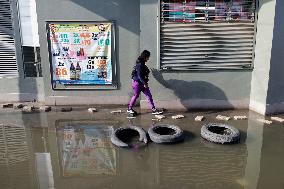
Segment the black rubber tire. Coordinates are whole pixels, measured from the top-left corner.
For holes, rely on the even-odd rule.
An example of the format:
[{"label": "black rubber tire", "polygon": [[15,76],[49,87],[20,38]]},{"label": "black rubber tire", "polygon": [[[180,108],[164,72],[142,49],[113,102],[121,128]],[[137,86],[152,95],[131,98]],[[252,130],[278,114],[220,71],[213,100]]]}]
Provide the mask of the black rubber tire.
[{"label": "black rubber tire", "polygon": [[[223,144],[228,143],[236,143],[240,141],[240,134],[239,130],[232,126],[224,124],[216,123],[210,123],[203,125],[201,129],[201,137],[211,142]],[[210,131],[210,126],[212,131],[213,126],[219,128],[225,132],[227,134],[219,134],[215,132]]]},{"label": "black rubber tire", "polygon": [[[156,143],[176,143],[181,141],[184,139],[183,130],[178,127],[178,126],[166,124],[158,124],[149,128],[148,133],[149,136],[152,141]],[[159,134],[155,131],[158,129],[164,129],[162,128],[170,129],[174,130],[174,133],[172,134],[167,135]]]},{"label": "black rubber tire", "polygon": [[118,136],[121,131],[126,130],[133,130],[138,132],[139,134],[139,141],[144,142],[146,145],[148,141],[146,133],[142,128],[134,126],[130,126],[128,127],[120,127],[116,129],[112,132],[111,138],[111,142],[115,145],[119,147],[127,147],[125,148],[131,147],[130,145],[122,141]]}]

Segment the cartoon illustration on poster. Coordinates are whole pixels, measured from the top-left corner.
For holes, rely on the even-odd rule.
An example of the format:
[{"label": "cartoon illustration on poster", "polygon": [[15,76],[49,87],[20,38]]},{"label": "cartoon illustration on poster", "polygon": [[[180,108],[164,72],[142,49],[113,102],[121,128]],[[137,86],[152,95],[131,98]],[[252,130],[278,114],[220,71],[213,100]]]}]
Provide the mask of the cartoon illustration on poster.
[{"label": "cartoon illustration on poster", "polygon": [[110,127],[100,126],[92,127],[94,126],[66,126],[62,127],[57,127],[57,138],[60,158],[62,171],[64,176],[71,176],[78,175],[82,176],[95,175],[116,175],[116,155],[115,150],[112,146],[110,139],[110,136],[112,131]]},{"label": "cartoon illustration on poster", "polygon": [[73,23],[64,24],[58,23],[48,23],[50,51],[50,55],[52,59],[52,82],[58,84],[94,84],[103,85],[112,84],[112,55],[111,57],[112,49],[111,45],[112,43],[112,23],[83,23],[85,24]]}]

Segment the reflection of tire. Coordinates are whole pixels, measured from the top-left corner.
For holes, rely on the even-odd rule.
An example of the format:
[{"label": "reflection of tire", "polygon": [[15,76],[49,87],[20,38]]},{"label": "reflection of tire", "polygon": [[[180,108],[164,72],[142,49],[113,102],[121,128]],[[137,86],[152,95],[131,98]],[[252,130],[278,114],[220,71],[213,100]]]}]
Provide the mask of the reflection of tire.
[{"label": "reflection of tire", "polygon": [[115,145],[119,147],[131,147],[131,145],[127,144],[125,141],[125,139],[130,138],[138,134],[139,134],[139,141],[146,143],[148,142],[147,139],[146,133],[142,128],[134,126],[130,126],[125,128],[121,127],[114,130],[111,136],[111,142]]},{"label": "reflection of tire", "polygon": [[228,143],[232,143],[239,142],[240,138],[240,132],[234,127],[229,125],[223,124],[213,123],[210,123],[203,125],[201,129],[201,136],[205,139],[212,142],[217,143],[222,143],[220,144]]},{"label": "reflection of tire", "polygon": [[182,141],[184,139],[183,132],[178,126],[165,124],[161,125],[155,125],[149,128],[148,133],[151,140],[156,143],[174,143]]}]

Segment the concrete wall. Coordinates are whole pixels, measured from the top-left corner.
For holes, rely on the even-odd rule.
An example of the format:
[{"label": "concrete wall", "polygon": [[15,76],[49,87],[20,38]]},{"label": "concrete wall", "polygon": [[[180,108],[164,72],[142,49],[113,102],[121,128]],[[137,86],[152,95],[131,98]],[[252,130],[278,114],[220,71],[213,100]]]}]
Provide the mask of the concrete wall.
[{"label": "concrete wall", "polygon": [[[152,89],[153,93],[158,105],[168,108],[173,108],[173,107],[185,109],[194,108],[224,108],[228,107],[243,108],[247,108],[249,104],[250,92],[251,71],[216,71],[202,72],[198,71],[190,72],[175,72],[155,71],[150,79],[150,86]],[[159,49],[157,48],[159,31],[158,22],[159,24],[159,0],[141,0],[140,11],[140,23],[141,27],[140,44],[140,50],[149,49],[152,53],[149,67],[156,68],[159,60],[158,57]],[[146,100],[141,102],[142,107],[147,107]]]},{"label": "concrete wall", "polygon": [[1,78],[0,81],[0,103],[7,102],[16,102],[31,101],[36,100],[40,102],[44,102],[43,79],[41,78],[27,78],[19,77],[17,78]]},{"label": "concrete wall", "polygon": [[267,100],[267,104],[266,113],[283,112],[284,112],[284,35],[283,37],[284,31],[284,23],[282,10],[284,9],[284,1],[278,0],[276,0],[275,16],[274,23],[273,38],[272,43],[271,56],[270,67],[268,87]]},{"label": "concrete wall", "polygon": [[[107,0],[103,1],[75,0],[37,0],[37,9],[39,29],[42,63],[45,87],[46,100],[46,104],[56,105],[65,104],[127,104],[131,95],[130,77],[132,68],[139,51],[139,35],[140,31],[139,10],[139,0]],[[119,85],[117,90],[88,90],[56,91],[51,89],[50,66],[48,57],[48,53],[46,33],[46,21],[73,21],[71,20],[84,21],[106,21],[113,20],[116,24],[117,76]]]},{"label": "concrete wall", "polygon": [[[46,100],[46,104],[66,104],[70,103],[74,104],[79,103],[89,104],[106,103],[113,103],[126,104],[131,96],[130,78],[130,74],[132,66],[140,51],[144,49],[149,49],[152,54],[149,67],[153,68],[157,68],[158,59],[157,57],[159,50],[157,46],[158,42],[158,25],[159,21],[157,17],[159,14],[158,8],[159,2],[156,0],[127,1],[127,0],[106,1],[52,0],[50,1],[38,0],[37,5],[41,51],[43,65]],[[119,85],[118,90],[61,91],[51,90],[47,43],[46,37],[45,22],[51,20],[91,20],[96,21],[115,20],[117,24],[117,58]],[[154,77],[151,75],[150,87],[152,88],[153,94],[158,106],[162,106],[168,108],[189,108],[228,107],[247,108],[249,103],[251,74],[251,71],[185,72],[164,72],[154,71]],[[142,99],[142,108],[145,108],[145,101]]]},{"label": "concrete wall", "polygon": [[255,53],[255,60],[254,64],[255,66],[253,71],[251,83],[250,108],[251,109],[262,114],[264,114],[266,110],[266,100],[268,87],[269,77],[270,64],[272,43],[273,35],[274,22],[275,6],[276,0],[259,0],[259,8],[258,19],[256,40]]}]

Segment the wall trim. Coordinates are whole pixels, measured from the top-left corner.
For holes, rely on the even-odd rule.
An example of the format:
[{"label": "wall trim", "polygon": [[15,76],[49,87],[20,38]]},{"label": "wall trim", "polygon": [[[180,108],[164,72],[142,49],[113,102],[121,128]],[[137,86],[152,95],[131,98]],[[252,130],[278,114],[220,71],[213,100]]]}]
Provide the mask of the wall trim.
[{"label": "wall trim", "polygon": [[[178,99],[176,100],[159,100],[155,101],[155,105],[159,108],[163,108],[167,109],[185,111],[191,109],[248,109],[249,107],[249,100],[229,100],[231,101],[226,100],[206,99],[194,99],[183,101],[182,101]],[[148,105],[146,100],[142,100],[141,99],[140,104],[141,109],[149,109]]]},{"label": "wall trim", "polygon": [[255,101],[251,100],[249,105],[249,109],[263,115],[265,115],[266,112],[266,108],[265,104]]},{"label": "wall trim", "polygon": [[266,114],[271,114],[280,113],[284,113],[284,102],[278,102],[280,103],[268,104],[266,106]]},{"label": "wall trim", "polygon": [[28,93],[2,93],[4,94],[0,94],[0,101],[1,103],[10,102],[24,102],[31,101],[35,100],[39,102],[44,102],[44,94]]},{"label": "wall trim", "polygon": [[48,105],[54,105],[52,106],[61,105],[96,105],[94,104],[101,105],[125,105],[129,103],[130,97],[128,96],[47,96],[45,99],[45,104]]}]

